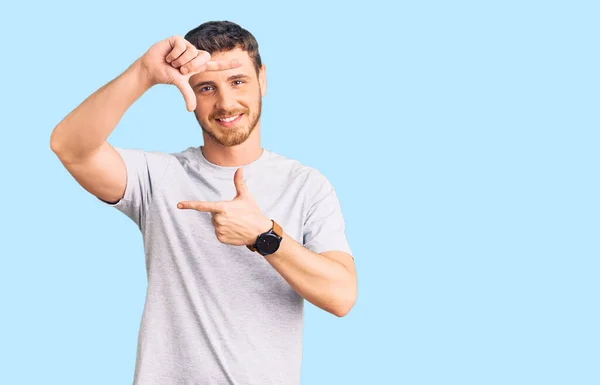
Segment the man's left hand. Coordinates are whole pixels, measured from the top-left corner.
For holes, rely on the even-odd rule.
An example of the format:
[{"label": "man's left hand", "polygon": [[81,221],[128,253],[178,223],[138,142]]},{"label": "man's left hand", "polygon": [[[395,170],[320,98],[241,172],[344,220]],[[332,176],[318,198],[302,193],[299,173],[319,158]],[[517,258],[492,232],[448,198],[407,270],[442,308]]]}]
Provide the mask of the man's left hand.
[{"label": "man's left hand", "polygon": [[233,200],[229,201],[212,202],[200,201],[182,201],[177,204],[178,209],[194,209],[203,212],[210,212],[212,215],[212,222],[215,229],[215,233],[219,241],[226,244],[242,246],[247,245],[253,245],[259,235],[271,229],[272,225],[271,220],[264,216],[261,211],[256,202],[249,192],[243,178],[243,168],[238,168],[234,175],[234,182],[236,189],[236,195]]}]

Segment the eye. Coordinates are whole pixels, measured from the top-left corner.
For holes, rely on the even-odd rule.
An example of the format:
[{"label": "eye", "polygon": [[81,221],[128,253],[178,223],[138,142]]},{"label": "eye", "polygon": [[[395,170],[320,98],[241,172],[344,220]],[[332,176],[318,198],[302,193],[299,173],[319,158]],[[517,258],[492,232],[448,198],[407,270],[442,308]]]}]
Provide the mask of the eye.
[{"label": "eye", "polygon": [[236,80],[232,83],[234,83],[234,85],[240,85],[246,82],[242,81],[243,80]]},{"label": "eye", "polygon": [[202,92],[206,92],[211,90],[214,88],[211,86],[205,86],[199,89],[201,90],[198,91]]}]

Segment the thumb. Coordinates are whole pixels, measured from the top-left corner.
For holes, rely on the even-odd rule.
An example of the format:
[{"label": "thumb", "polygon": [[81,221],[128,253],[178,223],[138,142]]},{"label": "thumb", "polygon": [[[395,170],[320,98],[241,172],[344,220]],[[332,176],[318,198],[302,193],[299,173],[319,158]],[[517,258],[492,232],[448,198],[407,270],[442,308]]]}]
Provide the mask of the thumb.
[{"label": "thumb", "polygon": [[187,110],[190,112],[196,110],[196,98],[193,90],[188,82],[189,76],[185,76],[183,79],[179,79],[175,81],[175,85],[180,91],[184,98],[186,105]]},{"label": "thumb", "polygon": [[238,168],[235,173],[234,176],[234,182],[236,189],[237,194],[236,197],[237,198],[245,197],[249,195],[249,193],[247,187],[243,178],[243,168]]}]

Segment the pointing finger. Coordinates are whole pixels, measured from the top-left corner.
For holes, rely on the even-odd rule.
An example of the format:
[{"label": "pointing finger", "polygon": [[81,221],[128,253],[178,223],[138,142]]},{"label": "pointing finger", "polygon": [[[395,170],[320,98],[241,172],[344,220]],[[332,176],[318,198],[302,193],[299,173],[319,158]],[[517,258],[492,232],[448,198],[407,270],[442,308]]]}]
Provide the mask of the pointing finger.
[{"label": "pointing finger", "polygon": [[177,206],[180,209],[194,209],[198,211],[216,213],[224,211],[224,202],[215,202],[193,201],[180,201]]}]

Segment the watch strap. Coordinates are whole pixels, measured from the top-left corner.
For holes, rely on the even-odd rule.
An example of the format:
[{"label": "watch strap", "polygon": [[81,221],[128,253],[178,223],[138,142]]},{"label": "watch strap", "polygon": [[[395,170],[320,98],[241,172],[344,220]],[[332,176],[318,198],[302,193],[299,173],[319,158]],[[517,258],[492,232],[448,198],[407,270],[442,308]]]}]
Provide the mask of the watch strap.
[{"label": "watch strap", "polygon": [[278,223],[273,220],[272,219],[273,225],[272,229],[275,234],[281,238],[282,236],[283,238],[283,232],[281,227]]}]

